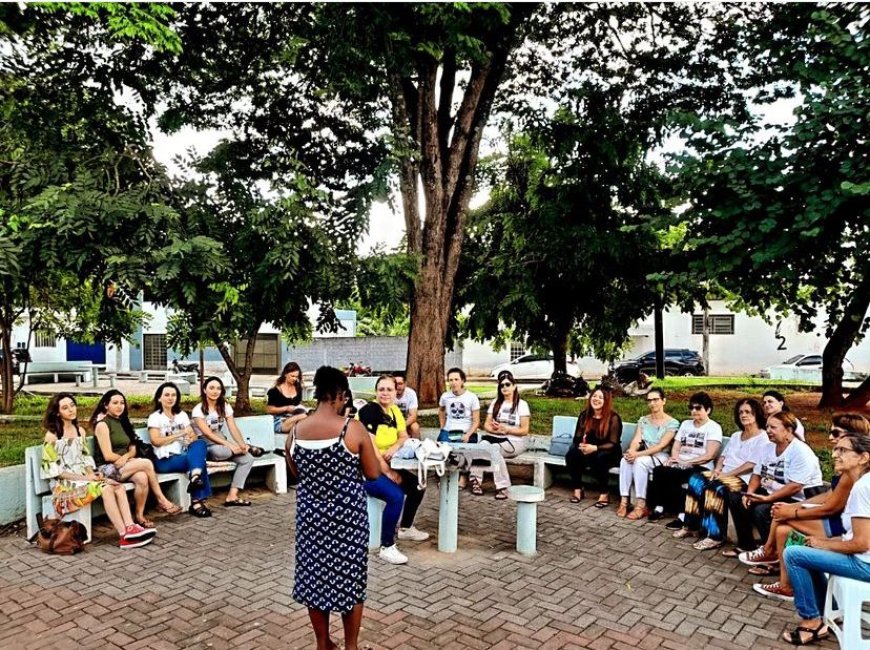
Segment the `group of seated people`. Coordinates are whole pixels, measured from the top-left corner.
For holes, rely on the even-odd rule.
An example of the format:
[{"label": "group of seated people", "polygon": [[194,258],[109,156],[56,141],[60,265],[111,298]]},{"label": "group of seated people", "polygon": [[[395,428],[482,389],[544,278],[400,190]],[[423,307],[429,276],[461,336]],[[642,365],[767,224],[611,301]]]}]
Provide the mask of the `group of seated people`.
[{"label": "group of seated people", "polygon": [[[620,500],[616,515],[631,520],[659,520],[669,514],[676,516],[667,526],[676,538],[699,538],[691,546],[700,551],[718,549],[725,544],[729,512],[736,532],[737,546],[721,552],[749,566],[750,574],[778,576],[775,582],[754,584],[754,590],[762,595],[795,602],[802,623],[782,638],[798,646],[824,639],[829,633],[821,617],[827,573],[866,581],[870,580],[870,476],[870,420],[855,412],[833,415],[830,433],[835,475],[830,491],[824,485],[819,458],[804,440],[804,427],[788,408],[782,395],[775,391],[765,393],[762,401],[747,397],[736,402],[733,415],[737,429],[723,447],[722,427],[710,418],[714,403],[704,391],[692,394],[688,405],[691,417],[680,423],[666,412],[666,395],[656,387],[646,394],[650,415],[641,417],[627,450],[620,449],[622,422],[607,391],[595,389],[584,412],[579,417],[571,449],[565,455],[573,489],[572,502],[578,503],[585,497],[584,474],[594,478],[602,488],[595,506],[603,509],[609,504],[608,471],[618,465]],[[630,502],[632,487],[635,493],[633,508]]]},{"label": "group of seated people", "polygon": [[[225,401],[226,391],[221,378],[208,376],[202,385],[201,395],[190,416],[181,409],[179,388],[172,382],[161,383],[154,394],[152,411],[147,421],[148,441],[137,435],[130,421],[126,397],[115,388],[102,395],[89,421],[94,436],[93,455],[85,430],[78,421],[78,407],[74,396],[67,393],[56,394],[49,402],[43,421],[45,432],[40,476],[50,481],[55,511],[59,518],[76,511],[102,497],[104,509],[119,537],[119,548],[137,548],[151,543],[157,532],[153,522],[146,517],[145,508],[149,495],[154,494],[158,510],[173,515],[181,514],[182,508],[163,495],[156,473],[187,473],[191,503],[188,512],[195,517],[211,517],[212,513],[204,501],[212,494],[206,461],[232,461],[236,466],[224,503],[224,507],[251,506],[251,502],[240,497],[255,457],[264,454],[264,449],[247,444],[234,420],[232,407]],[[133,483],[134,514],[130,508],[124,483]]]}]

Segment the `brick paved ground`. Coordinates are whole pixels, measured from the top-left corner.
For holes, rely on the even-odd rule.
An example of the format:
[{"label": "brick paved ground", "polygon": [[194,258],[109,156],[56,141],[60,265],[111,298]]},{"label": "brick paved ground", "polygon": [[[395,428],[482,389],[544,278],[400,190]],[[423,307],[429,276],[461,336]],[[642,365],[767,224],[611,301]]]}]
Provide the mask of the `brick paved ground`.
[{"label": "brick paved ground", "polygon": [[[599,512],[586,500],[580,507],[567,503],[567,490],[553,487],[539,508],[538,557],[528,559],[513,552],[515,504],[461,494],[459,551],[452,555],[437,553],[435,541],[401,545],[412,561],[398,568],[371,558],[369,592],[362,633],[362,644],[372,648],[531,649],[784,648],[777,640],[782,630],[796,621],[791,605],[757,597],[751,590],[752,579],[736,561],[692,550],[687,542],[673,540],[663,526],[616,519],[613,508]],[[112,544],[113,532],[104,524],[95,528],[96,541],[84,555],[69,558],[45,555],[23,543],[23,533],[0,538],[0,648],[111,648],[167,650],[174,648],[313,648],[306,611],[291,600],[295,493],[279,496],[255,490],[253,509],[222,509],[214,498],[215,518],[200,520],[183,515],[175,519],[158,519],[160,534],[151,547],[123,552]],[[421,509],[417,525],[434,532],[437,526],[437,491],[431,488]],[[332,627],[340,640],[338,618]]]}]

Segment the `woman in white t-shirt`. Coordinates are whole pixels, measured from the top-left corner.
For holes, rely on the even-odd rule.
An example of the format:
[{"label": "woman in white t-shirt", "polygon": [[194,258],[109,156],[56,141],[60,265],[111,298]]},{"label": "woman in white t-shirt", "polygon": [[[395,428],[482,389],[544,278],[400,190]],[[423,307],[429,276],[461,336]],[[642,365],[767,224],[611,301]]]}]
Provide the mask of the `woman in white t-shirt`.
[{"label": "woman in white t-shirt", "polygon": [[[225,402],[226,391],[221,379],[213,375],[205,379],[202,385],[201,402],[195,406],[192,412],[193,427],[198,436],[206,440],[208,446],[207,455],[208,459],[218,461],[232,461],[236,464],[230,488],[224,503],[224,507],[239,506],[251,506],[251,502],[240,498],[239,493],[243,488],[252,467],[254,455],[262,455],[262,448],[251,447],[246,443],[234,420],[232,406]],[[224,428],[230,432],[231,439],[226,438]]]},{"label": "woman in white t-shirt", "polygon": [[[491,464],[496,491],[495,498],[500,500],[507,499],[507,489],[511,484],[505,458],[512,458],[527,450],[530,421],[530,410],[527,401],[520,399],[517,384],[512,374],[508,371],[502,371],[498,376],[499,395],[488,407],[484,428],[487,433],[482,436],[482,444],[492,445]],[[473,464],[470,473],[471,489],[473,494],[483,495],[482,484],[484,467]]]},{"label": "woman in white t-shirt", "polygon": [[193,500],[187,512],[198,517],[210,517],[212,514],[203,501],[212,494],[206,468],[207,446],[205,441],[197,438],[186,413],[181,410],[180,401],[180,392],[173,382],[165,382],[158,387],[154,396],[154,411],[149,417],[147,423],[149,437],[156,457],[154,465],[159,473],[187,472],[190,482],[188,489]]},{"label": "woman in white t-shirt", "polygon": [[769,417],[766,426],[768,437],[774,444],[766,447],[754,470],[745,495],[729,494],[729,505],[737,537],[737,544],[740,551],[750,551],[758,547],[752,531],[753,525],[757,528],[763,541],[768,538],[772,519],[772,507],[774,503],[786,501],[799,502],[822,491],[823,481],[818,457],[808,445],[795,437],[796,419],[793,413],[782,411]]},{"label": "woman in white t-shirt", "polygon": [[834,470],[842,476],[847,475],[855,482],[842,515],[845,532],[840,540],[817,536],[806,537],[806,546],[789,546],[784,550],[783,559],[789,577],[793,586],[795,606],[801,621],[795,630],[783,634],[783,639],[795,645],[805,645],[827,637],[830,633],[822,617],[828,574],[870,583],[870,473],[870,437],[853,433],[847,433],[838,439],[833,449]]},{"label": "woman in white t-shirt", "polygon": [[692,546],[697,550],[710,550],[722,546],[726,537],[728,514],[727,505],[729,493],[739,493],[746,490],[753,470],[764,449],[771,445],[765,430],[765,419],[762,405],[754,398],[739,399],[734,408],[734,420],[739,429],[731,437],[713,470],[697,472],[691,476],[688,482],[683,528],[676,532],[674,537],[684,537],[698,533],[701,539]]},{"label": "woman in white t-shirt", "polygon": [[[784,411],[790,411],[783,394],[776,390],[769,390],[763,393],[762,400],[762,404],[766,418],[774,414]],[[800,441],[805,441],[805,430],[803,425],[799,419],[796,418],[795,435]]]}]

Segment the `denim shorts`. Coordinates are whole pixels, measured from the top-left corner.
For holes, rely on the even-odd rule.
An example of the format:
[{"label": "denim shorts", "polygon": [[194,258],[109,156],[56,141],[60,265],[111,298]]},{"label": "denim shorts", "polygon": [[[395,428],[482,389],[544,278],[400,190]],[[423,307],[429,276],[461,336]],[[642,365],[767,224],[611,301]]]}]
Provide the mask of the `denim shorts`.
[{"label": "denim shorts", "polygon": [[[465,433],[464,431],[456,431],[458,430],[449,431],[445,429],[440,429],[437,441],[440,442],[447,442],[460,443]],[[470,443],[478,443],[478,434],[475,433],[471,435],[468,441]]]},{"label": "denim shorts", "polygon": [[824,527],[825,533],[828,538],[839,538],[846,532],[842,522],[842,519],[840,515],[833,515],[835,516],[826,517],[822,520]]}]

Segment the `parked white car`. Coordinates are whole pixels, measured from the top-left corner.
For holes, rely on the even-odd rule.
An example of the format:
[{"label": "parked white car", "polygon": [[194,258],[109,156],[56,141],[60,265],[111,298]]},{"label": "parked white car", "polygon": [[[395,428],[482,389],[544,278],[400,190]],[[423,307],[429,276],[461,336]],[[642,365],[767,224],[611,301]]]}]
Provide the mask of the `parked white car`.
[{"label": "parked white car", "polygon": [[[798,354],[781,363],[761,369],[760,376],[764,378],[781,379],[815,379],[817,373],[817,377],[820,382],[823,362],[822,354]],[[861,381],[865,375],[855,371],[853,364],[847,359],[842,364],[845,381]]]},{"label": "parked white car", "polygon": [[[493,368],[491,372],[491,377],[496,378],[499,372],[506,370],[510,371],[516,379],[549,379],[554,371],[554,357],[550,355],[528,354],[518,358],[512,362],[501,364]],[[581,369],[575,364],[568,362],[565,367],[569,376],[580,377]]]}]

